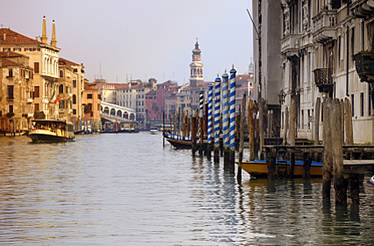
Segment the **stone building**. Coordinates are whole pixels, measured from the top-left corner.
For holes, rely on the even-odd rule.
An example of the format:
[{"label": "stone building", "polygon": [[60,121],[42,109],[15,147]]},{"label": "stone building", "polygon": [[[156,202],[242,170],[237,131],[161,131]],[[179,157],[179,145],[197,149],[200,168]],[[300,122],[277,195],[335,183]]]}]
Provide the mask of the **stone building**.
[{"label": "stone building", "polygon": [[82,117],[83,122],[82,127],[85,131],[90,132],[100,132],[102,124],[101,123],[101,118],[100,114],[101,106],[101,102],[100,97],[99,90],[97,89],[95,84],[90,83],[86,80],[84,85],[84,89],[82,97],[83,119]]},{"label": "stone building", "polygon": [[0,132],[5,133],[12,133],[26,131],[30,130],[31,126],[31,120],[33,116],[34,110],[32,102],[34,93],[32,81],[33,79],[33,71],[31,67],[29,67],[29,58],[23,55],[9,51],[4,52],[0,52]]},{"label": "stone building", "polygon": [[354,0],[350,1],[336,0],[328,1],[320,0],[316,1],[308,0],[295,0],[293,1],[281,1],[282,13],[282,34],[281,45],[282,61],[281,66],[284,91],[284,104],[282,108],[282,128],[284,124],[284,114],[286,107],[290,106],[291,95],[295,97],[297,110],[297,131],[298,137],[312,139],[312,130],[314,126],[314,108],[317,97],[349,98],[352,105],[354,141],[358,143],[374,143],[374,124],[372,100],[373,93],[370,87],[370,78],[364,76],[360,78],[357,72],[355,59],[363,58],[365,54],[372,63],[374,59],[373,51],[374,47],[374,3],[370,0]]},{"label": "stone building", "polygon": [[7,28],[0,28],[0,51],[5,51],[3,52],[11,51],[19,53],[29,57],[29,66],[33,68],[34,74],[33,78],[34,94],[33,105],[34,103],[34,110],[39,113],[38,115],[47,118],[55,118],[58,113],[58,105],[54,104],[57,87],[57,81],[59,77],[58,66],[59,52],[60,50],[57,46],[55,23],[52,23],[52,33],[51,42],[48,43],[46,28],[46,20],[44,16],[42,26],[42,33],[41,38],[33,39]]}]

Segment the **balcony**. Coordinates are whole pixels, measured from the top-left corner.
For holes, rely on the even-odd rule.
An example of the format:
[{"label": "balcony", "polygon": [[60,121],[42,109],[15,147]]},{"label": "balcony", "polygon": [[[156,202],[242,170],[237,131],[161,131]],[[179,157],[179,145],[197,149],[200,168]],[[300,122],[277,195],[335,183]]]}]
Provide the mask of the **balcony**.
[{"label": "balcony", "polygon": [[301,36],[300,34],[290,34],[286,36],[281,40],[281,53],[284,54],[294,53],[298,51],[299,47],[299,40]]},{"label": "balcony", "polygon": [[332,73],[332,69],[326,68],[318,68],[313,71],[314,73],[315,83],[321,93],[329,93],[332,91],[333,87]]},{"label": "balcony", "polygon": [[33,98],[27,98],[27,102],[28,104],[32,104],[33,102]]},{"label": "balcony", "polygon": [[321,12],[316,15],[313,19],[313,41],[322,43],[335,38],[336,36],[336,29],[335,31],[336,23],[336,10],[322,10]]},{"label": "balcony", "polygon": [[360,78],[361,82],[363,82],[374,83],[374,52],[369,52],[363,51],[354,55],[354,58],[356,70]]},{"label": "balcony", "polygon": [[354,2],[350,7],[352,14],[357,18],[362,18],[366,19],[370,18],[374,16],[374,0],[358,0]]}]

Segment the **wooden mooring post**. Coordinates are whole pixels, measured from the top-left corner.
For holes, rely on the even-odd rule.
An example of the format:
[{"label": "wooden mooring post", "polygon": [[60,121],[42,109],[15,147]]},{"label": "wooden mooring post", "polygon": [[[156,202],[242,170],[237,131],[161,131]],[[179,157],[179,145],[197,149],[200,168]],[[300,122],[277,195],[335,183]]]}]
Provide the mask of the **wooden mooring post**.
[{"label": "wooden mooring post", "polygon": [[323,109],[323,142],[324,146],[323,161],[322,174],[323,178],[322,191],[322,196],[324,200],[329,201],[330,201],[331,186],[332,174],[332,142],[329,118],[330,113],[331,109],[331,103],[329,98],[326,98],[322,105]]},{"label": "wooden mooring post", "polygon": [[244,142],[244,132],[246,117],[246,103],[247,101],[246,94],[244,94],[242,101],[241,109],[240,114],[239,137],[239,151],[238,162],[239,160],[237,171],[237,179],[238,183],[241,183],[242,177],[242,172],[241,165],[243,160]]},{"label": "wooden mooring post", "polygon": [[191,133],[192,149],[192,155],[194,156],[196,152],[197,148],[197,117],[196,113],[192,113],[191,126]]}]

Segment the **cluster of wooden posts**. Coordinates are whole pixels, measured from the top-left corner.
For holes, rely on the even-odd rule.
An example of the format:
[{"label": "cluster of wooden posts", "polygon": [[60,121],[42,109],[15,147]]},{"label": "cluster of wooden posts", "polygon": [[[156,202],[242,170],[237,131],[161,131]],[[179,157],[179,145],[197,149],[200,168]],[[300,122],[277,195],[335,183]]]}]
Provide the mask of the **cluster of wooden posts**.
[{"label": "cluster of wooden posts", "polygon": [[[365,171],[361,171],[359,163],[349,159],[360,159],[369,169],[373,167],[373,161],[363,160],[361,159],[372,159],[374,147],[370,145],[353,145],[352,108],[349,99],[340,100],[327,97],[316,101],[313,133],[314,143],[310,144],[299,144],[296,138],[297,133],[295,104],[291,101],[290,110],[286,109],[283,139],[272,137],[272,127],[269,122],[273,122],[271,111],[267,109],[265,100],[261,99],[257,102],[251,98],[243,97],[241,102],[236,104],[230,113],[229,94],[223,92],[230,89],[225,86],[228,81],[227,77],[223,76],[222,87],[217,89],[215,94],[215,86],[222,81],[218,80],[209,87],[207,100],[204,100],[204,93],[200,94],[200,109],[193,112],[179,111],[175,116],[169,116],[172,136],[191,145],[193,155],[199,154],[213,160],[217,163],[222,156],[225,170],[235,172],[235,151],[238,155],[238,166],[237,179],[241,181],[241,170],[240,165],[243,160],[243,153],[245,146],[248,146],[248,160],[265,159],[268,164],[268,178],[272,179],[279,176],[276,164],[280,154],[287,153],[284,157],[291,162],[288,177],[292,178],[296,160],[301,158],[304,162],[305,178],[310,178],[310,169],[312,161],[323,161],[323,183],[322,194],[323,198],[329,200],[332,183],[335,190],[335,200],[337,204],[347,204],[347,189],[351,194],[352,202],[358,204],[359,186]],[[322,135],[324,141],[320,141],[320,123],[323,130]],[[269,139],[274,141],[269,145]]]}]

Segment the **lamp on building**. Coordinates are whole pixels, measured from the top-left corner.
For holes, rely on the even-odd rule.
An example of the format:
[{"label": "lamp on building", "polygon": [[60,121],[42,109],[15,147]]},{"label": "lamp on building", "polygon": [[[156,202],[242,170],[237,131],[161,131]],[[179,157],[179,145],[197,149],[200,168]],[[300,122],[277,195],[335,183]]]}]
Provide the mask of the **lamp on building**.
[{"label": "lamp on building", "polygon": [[279,98],[279,102],[281,106],[285,101],[286,94],[283,89],[281,89],[279,95],[278,93]]}]

